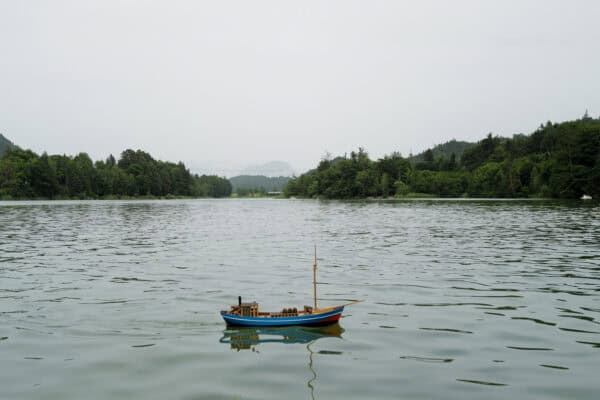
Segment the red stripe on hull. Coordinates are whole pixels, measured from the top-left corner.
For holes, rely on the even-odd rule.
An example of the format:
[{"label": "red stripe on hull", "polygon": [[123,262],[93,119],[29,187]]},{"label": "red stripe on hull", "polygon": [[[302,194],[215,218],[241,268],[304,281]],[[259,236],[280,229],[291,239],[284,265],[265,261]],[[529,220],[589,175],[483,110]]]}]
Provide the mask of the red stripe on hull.
[{"label": "red stripe on hull", "polygon": [[341,312],[339,313],[323,319],[318,320],[315,322],[301,324],[299,325],[308,326],[324,326],[334,324],[338,322],[341,317]]},{"label": "red stripe on hull", "polygon": [[340,313],[327,318],[320,321],[318,322],[336,322],[340,319],[341,315],[341,313]]}]

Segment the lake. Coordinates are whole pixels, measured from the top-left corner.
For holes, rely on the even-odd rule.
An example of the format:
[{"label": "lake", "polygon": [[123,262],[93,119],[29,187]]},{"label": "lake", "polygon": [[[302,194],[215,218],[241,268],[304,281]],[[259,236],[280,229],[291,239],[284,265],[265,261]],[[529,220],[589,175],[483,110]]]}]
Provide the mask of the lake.
[{"label": "lake", "polygon": [[[550,399],[597,399],[600,388],[600,210],[599,202],[459,200],[419,200],[392,202],[351,202],[259,199],[219,200],[0,202],[0,397],[7,399],[282,399],[432,399]],[[217,312],[242,298],[259,302],[262,310],[275,310],[312,303],[313,244],[318,245],[319,304],[325,306],[361,298],[364,302],[347,307],[340,324],[324,328],[227,329]]]}]

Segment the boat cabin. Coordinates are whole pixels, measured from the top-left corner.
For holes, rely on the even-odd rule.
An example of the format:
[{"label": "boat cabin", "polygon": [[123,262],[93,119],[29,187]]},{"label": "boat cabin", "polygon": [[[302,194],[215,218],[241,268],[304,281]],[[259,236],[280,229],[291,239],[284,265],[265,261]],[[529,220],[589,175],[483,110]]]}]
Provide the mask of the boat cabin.
[{"label": "boat cabin", "polygon": [[250,317],[258,317],[259,315],[258,307],[258,303],[255,302],[245,303],[242,302],[241,296],[238,296],[238,305],[231,308],[231,313],[243,316]]},{"label": "boat cabin", "polygon": [[241,303],[240,306],[240,315],[244,316],[253,317],[258,317],[258,303],[254,302],[250,303]]}]

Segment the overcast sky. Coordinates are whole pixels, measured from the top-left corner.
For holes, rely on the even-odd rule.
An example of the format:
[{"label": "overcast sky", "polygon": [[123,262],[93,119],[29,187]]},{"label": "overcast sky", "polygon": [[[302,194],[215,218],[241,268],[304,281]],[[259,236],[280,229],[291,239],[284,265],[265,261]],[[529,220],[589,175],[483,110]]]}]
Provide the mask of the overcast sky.
[{"label": "overcast sky", "polygon": [[593,116],[600,114],[600,1],[375,1],[121,1],[20,1],[0,0],[0,132],[22,147],[39,152],[74,154],[83,151],[96,160],[129,148],[142,149],[163,160],[181,160],[198,172],[216,172],[229,175],[244,166],[278,159],[289,162],[298,172],[313,167],[324,153],[342,154],[362,146],[375,158],[394,151],[415,153],[450,139],[477,141],[490,131],[502,135],[533,131],[541,122],[579,118],[587,108]]}]

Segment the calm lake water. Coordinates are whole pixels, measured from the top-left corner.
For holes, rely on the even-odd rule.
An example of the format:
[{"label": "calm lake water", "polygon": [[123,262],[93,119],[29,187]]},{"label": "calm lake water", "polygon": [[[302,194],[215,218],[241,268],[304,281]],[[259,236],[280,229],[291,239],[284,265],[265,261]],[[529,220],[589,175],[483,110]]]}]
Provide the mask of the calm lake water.
[{"label": "calm lake water", "polygon": [[[596,202],[508,201],[411,201],[391,203],[351,203],[290,200],[182,200],[178,201],[0,202],[0,397],[4,399],[213,399],[399,399],[484,399],[597,399],[600,388],[600,205]],[[280,310],[283,306],[301,306],[312,302],[312,254],[315,241],[319,252],[319,298],[322,306],[359,298],[365,302],[348,307],[340,324],[324,329],[227,329],[217,311],[237,301],[237,296],[259,301],[262,309]]]}]

